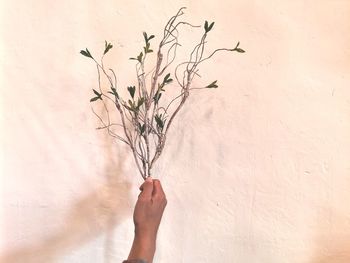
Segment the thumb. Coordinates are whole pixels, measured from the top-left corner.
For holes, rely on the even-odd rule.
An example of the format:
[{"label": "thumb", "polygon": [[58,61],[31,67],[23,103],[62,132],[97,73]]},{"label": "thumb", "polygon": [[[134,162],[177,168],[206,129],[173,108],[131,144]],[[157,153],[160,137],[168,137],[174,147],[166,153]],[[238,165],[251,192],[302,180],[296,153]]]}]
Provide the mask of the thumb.
[{"label": "thumb", "polygon": [[152,198],[153,186],[153,179],[151,177],[147,177],[147,178],[143,184],[141,185],[140,190],[142,191],[139,197],[147,199],[151,199]]}]

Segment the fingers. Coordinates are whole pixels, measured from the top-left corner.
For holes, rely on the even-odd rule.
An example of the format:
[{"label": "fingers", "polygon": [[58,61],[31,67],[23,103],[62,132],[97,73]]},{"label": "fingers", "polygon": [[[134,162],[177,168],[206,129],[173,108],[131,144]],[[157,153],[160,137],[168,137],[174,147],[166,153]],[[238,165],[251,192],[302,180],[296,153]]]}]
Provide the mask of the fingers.
[{"label": "fingers", "polygon": [[162,199],[166,199],[164,191],[159,180],[155,179],[153,181],[153,190],[152,197]]},{"label": "fingers", "polygon": [[138,196],[141,198],[147,199],[151,199],[152,198],[153,186],[153,181],[151,177],[148,177],[142,185],[141,184],[140,190],[142,191],[140,195]]}]

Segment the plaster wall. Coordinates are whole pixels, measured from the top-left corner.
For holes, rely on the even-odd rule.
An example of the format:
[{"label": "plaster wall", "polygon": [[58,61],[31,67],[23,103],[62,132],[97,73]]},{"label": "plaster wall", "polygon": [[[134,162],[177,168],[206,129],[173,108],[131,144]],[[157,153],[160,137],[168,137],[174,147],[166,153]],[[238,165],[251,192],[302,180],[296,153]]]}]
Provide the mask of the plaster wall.
[{"label": "plaster wall", "polygon": [[[115,1],[107,0],[45,1],[3,0],[1,4],[1,167],[0,262],[92,262],[120,262],[127,256],[133,237],[132,211],[141,181],[128,150],[95,128],[100,124],[91,111],[89,100],[97,83],[96,69],[92,62],[78,53],[87,46],[94,55],[103,51],[105,39],[114,45],[105,62],[116,71],[121,85],[126,86],[134,79],[134,66],[127,58],[136,55],[142,44],[142,30],[160,36],[164,23],[182,6],[188,6],[185,18],[195,24],[202,24],[204,20],[216,21],[207,49],[234,46],[238,40],[247,52],[243,54],[219,54],[203,68],[202,77],[194,83],[199,86],[217,79],[220,87],[216,90],[201,90],[192,95],[175,122],[164,153],[154,171],[154,176],[162,181],[169,202],[159,232],[155,262],[181,262],[338,263],[350,262],[350,13],[350,1],[311,1]],[[190,30],[184,30],[183,43],[194,43],[198,36]]]}]

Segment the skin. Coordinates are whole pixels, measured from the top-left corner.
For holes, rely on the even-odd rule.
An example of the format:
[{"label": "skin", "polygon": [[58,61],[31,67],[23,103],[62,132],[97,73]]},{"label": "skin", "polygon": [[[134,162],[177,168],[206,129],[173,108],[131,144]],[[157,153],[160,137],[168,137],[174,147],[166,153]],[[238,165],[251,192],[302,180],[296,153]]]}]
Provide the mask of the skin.
[{"label": "skin", "polygon": [[133,217],[135,226],[135,234],[134,239],[130,253],[128,257],[129,260],[134,259],[141,259],[145,260],[149,263],[152,263],[156,247],[156,239],[159,226],[165,208],[167,204],[166,196],[159,180],[148,177],[140,187],[141,192],[136,203]]}]

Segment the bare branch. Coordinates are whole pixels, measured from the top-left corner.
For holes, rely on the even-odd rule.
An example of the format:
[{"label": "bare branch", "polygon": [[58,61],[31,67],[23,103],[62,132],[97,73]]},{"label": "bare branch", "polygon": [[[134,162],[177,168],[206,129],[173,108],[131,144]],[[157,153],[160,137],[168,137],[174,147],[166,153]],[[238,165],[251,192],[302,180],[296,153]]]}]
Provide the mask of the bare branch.
[{"label": "bare branch", "polygon": [[[202,87],[191,87],[195,77],[202,77],[198,74],[200,64],[212,58],[218,51],[236,51],[240,53],[245,53],[243,49],[238,48],[239,41],[234,49],[224,48],[216,49],[205,57],[207,33],[212,29],[213,21],[210,25],[206,20],[204,27],[204,32],[189,54],[188,59],[174,66],[174,70],[169,70],[177,57],[178,53],[180,29],[183,25],[198,28],[203,26],[197,26],[185,21],[181,21],[185,7],[181,7],[167,22],[163,30],[163,35],[155,55],[156,61],[151,71],[145,73],[147,54],[151,53],[149,40],[153,38],[144,32],[145,44],[144,51],[136,58],[135,70],[137,81],[137,93],[129,89],[132,98],[126,102],[117,94],[117,78],[113,69],[106,70],[103,63],[104,55],[112,46],[106,42],[106,48],[99,64],[87,49],[80,52],[84,55],[91,58],[95,61],[98,73],[98,83],[99,93],[95,92],[97,96],[91,101],[102,100],[103,110],[106,114],[105,120],[92,109],[102,125],[96,129],[107,130],[109,135],[129,145],[141,176],[145,179],[149,176],[154,165],[161,155],[164,149],[169,130],[175,118],[186,102],[192,90],[196,90],[217,87],[213,85]],[[175,76],[176,81],[174,86],[180,87],[180,94],[169,101],[167,105],[163,105],[160,95],[165,93],[164,87],[171,81],[170,77]],[[111,102],[120,115],[121,123],[111,122],[109,107]],[[101,87],[101,73],[107,78],[112,92],[107,92],[114,95],[114,98],[106,94]],[[111,130],[117,126],[123,129],[124,135],[120,136]],[[164,73],[167,73],[163,81],[159,80]],[[148,86],[148,78],[150,74],[150,85]]]}]

